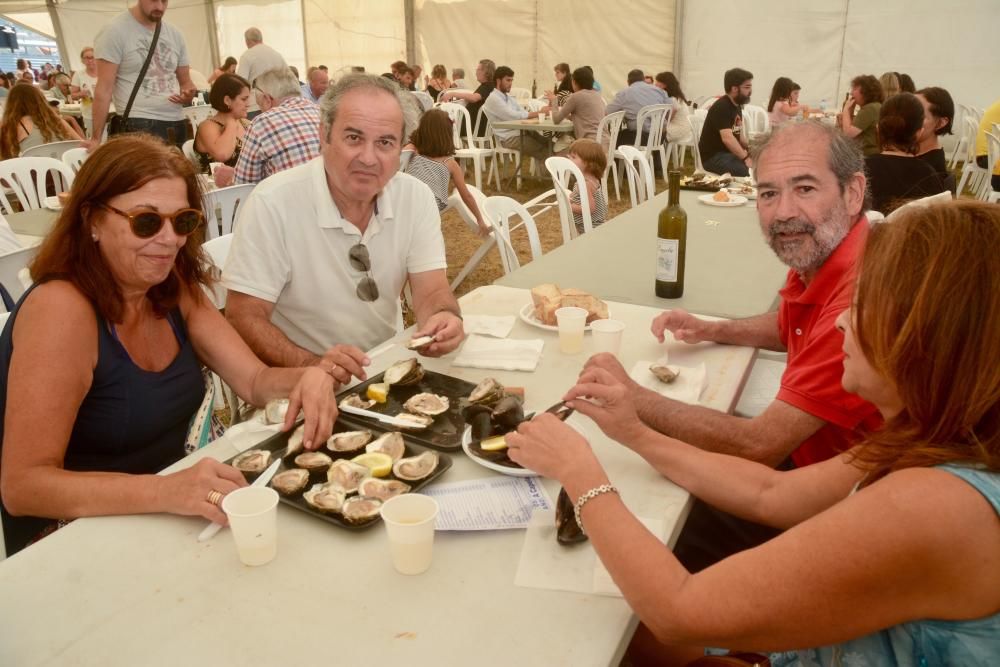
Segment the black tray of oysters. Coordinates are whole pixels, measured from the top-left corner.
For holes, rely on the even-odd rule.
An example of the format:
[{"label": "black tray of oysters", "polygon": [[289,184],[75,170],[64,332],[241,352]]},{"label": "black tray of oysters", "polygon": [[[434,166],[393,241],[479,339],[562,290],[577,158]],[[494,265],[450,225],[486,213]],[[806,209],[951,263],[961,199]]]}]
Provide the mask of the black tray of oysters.
[{"label": "black tray of oysters", "polygon": [[342,409],[338,420],[363,428],[386,429],[386,425],[372,418],[344,412],[345,405],[412,422],[412,427],[390,426],[405,431],[408,439],[421,446],[442,451],[456,451],[461,449],[461,441],[465,423],[461,414],[461,404],[474,391],[475,384],[457,378],[425,369],[415,357],[396,362],[383,372],[338,395],[338,403]]},{"label": "black tray of oysters", "polygon": [[445,472],[453,463],[449,456],[415,445],[409,436],[396,431],[378,431],[371,429],[357,429],[338,420],[333,434],[324,446],[310,452],[302,447],[302,425],[289,432],[279,433],[225,462],[239,469],[250,483],[279,457],[283,463],[268,485],[279,493],[281,502],[325,521],[350,530],[364,530],[379,522],[381,504],[393,496],[418,491]]}]

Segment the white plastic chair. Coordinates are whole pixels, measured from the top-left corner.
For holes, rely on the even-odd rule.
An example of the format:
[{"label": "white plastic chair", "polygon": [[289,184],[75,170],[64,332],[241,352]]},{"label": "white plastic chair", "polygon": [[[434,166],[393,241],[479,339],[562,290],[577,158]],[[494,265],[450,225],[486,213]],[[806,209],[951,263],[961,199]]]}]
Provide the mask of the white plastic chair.
[{"label": "white plastic chair", "polygon": [[631,205],[633,207],[644,202],[655,194],[655,190],[653,173],[644,154],[633,146],[621,146],[618,151],[623,161],[626,176],[628,181]]},{"label": "white plastic chair", "polygon": [[[456,149],[455,158],[459,160],[471,160],[473,164],[474,180],[475,185],[478,189],[482,190],[482,175],[487,159],[494,156],[493,147],[479,147],[471,140],[472,128],[471,118],[466,108],[459,104],[449,102],[441,104],[438,108],[448,114],[452,122],[453,141]],[[462,128],[465,128],[466,138],[462,139]],[[499,190],[499,176],[496,184]]]},{"label": "white plastic chair", "polygon": [[592,231],[593,227],[589,199],[589,193],[585,179],[578,166],[570,160],[562,157],[551,157],[546,159],[545,165],[553,180],[555,193],[558,204],[562,234],[564,243],[568,243],[578,235],[574,220],[574,214],[571,207],[570,198],[571,192],[570,179],[574,177],[579,189],[580,195],[581,217],[585,233]]},{"label": "white plastic chair", "polygon": [[[507,196],[494,196],[486,199],[483,209],[483,214],[489,221],[493,228],[501,259],[501,263],[505,274],[520,268],[521,264],[511,240],[511,232],[523,227],[527,234],[532,261],[542,256],[542,249],[535,221],[533,217],[522,204]],[[517,224],[511,225],[511,216],[517,216],[521,220]]]},{"label": "white plastic chair", "polygon": [[532,98],[530,89],[522,88],[512,87],[509,94],[514,97],[517,102],[523,106],[527,104]]},{"label": "white plastic chair", "polygon": [[20,157],[49,157],[57,160],[61,160],[65,152],[69,150],[81,147],[83,141],[77,140],[68,140],[43,144],[26,149],[20,153]]},{"label": "white plastic chair", "polygon": [[[203,242],[202,247],[214,266],[212,273],[217,280],[220,276],[230,250],[233,237],[233,233],[228,233]],[[205,288],[206,293],[218,309],[224,309],[226,302],[227,290],[217,281],[211,288]]]},{"label": "white plastic chair", "polygon": [[[668,159],[671,165],[678,169],[682,169],[688,148],[696,149],[697,143],[697,138],[691,133],[686,140],[681,140],[670,142],[667,147],[668,155]],[[678,100],[674,104],[684,104]],[[692,114],[689,112],[688,117]]]},{"label": "white plastic chair", "polygon": [[747,104],[742,107],[743,116],[744,130],[748,133],[747,136],[750,139],[768,132],[770,123],[768,114],[765,109],[759,106]]},{"label": "white plastic chair", "polygon": [[[502,165],[506,163],[506,158],[510,156],[513,160],[516,178],[516,189],[520,189],[522,180],[521,177],[521,153],[519,150],[506,147],[502,144],[496,135],[491,123],[487,119],[486,134],[493,153],[493,159],[487,181],[495,173],[497,188],[500,191],[500,170]],[[480,119],[486,114],[480,113]]]},{"label": "white plastic chair", "polygon": [[414,91],[413,94],[421,105],[424,112],[434,107],[435,100],[431,96],[430,94],[424,91]]},{"label": "white plastic chair", "polygon": [[608,194],[608,179],[609,173],[613,174],[613,179],[615,186],[617,199],[621,200],[617,167],[614,156],[618,137],[624,119],[625,111],[621,110],[607,115],[603,118],[598,127],[596,141],[606,147],[606,155],[607,165],[602,180],[603,191]]},{"label": "white plastic chair", "polygon": [[76,148],[71,148],[62,154],[62,159],[63,163],[70,167],[75,174],[77,173],[89,154],[87,149],[83,147],[78,147]]},{"label": "white plastic chair", "polygon": [[206,239],[212,239],[232,233],[234,224],[240,208],[254,188],[254,184],[240,184],[205,192],[202,196],[203,207],[206,218]]},{"label": "white plastic chair", "polygon": [[[450,284],[453,292],[478,265],[495,244],[495,240],[492,235],[485,238]],[[454,190],[449,198],[449,207],[455,210],[472,233],[478,235],[479,229],[476,218],[462,200],[458,192]],[[487,198],[479,189],[472,185],[466,185],[481,212],[484,216],[484,222],[490,224],[483,211],[483,207]]]},{"label": "white plastic chair", "polygon": [[201,170],[201,164],[200,159],[194,148],[194,139],[186,140],[182,146],[182,152],[192,163],[195,166],[196,170]]},{"label": "white plastic chair", "polygon": [[704,115],[696,114],[689,115],[689,121],[692,131],[692,139],[693,143],[692,148],[695,164],[695,173],[704,173],[705,171],[700,153],[699,144],[701,134],[704,122]]},{"label": "white plastic chair", "polygon": [[[663,142],[664,129],[669,122],[673,110],[670,104],[658,104],[642,107],[638,112],[636,122],[637,131],[634,145],[646,158],[652,170],[654,163],[654,154],[659,153],[662,169],[666,170],[667,160],[667,152]],[[649,130],[643,142],[643,129],[648,125]]]},{"label": "white plastic chair", "polygon": [[[960,197],[967,187],[971,190],[972,196],[980,201],[989,201],[992,190],[991,179],[998,157],[995,151],[991,150],[993,133],[987,132],[987,164],[985,168],[979,166],[974,157],[967,160],[962,169],[962,173],[956,189],[956,192]],[[975,122],[970,117],[966,121]]]},{"label": "white plastic chair", "polygon": [[[1000,198],[1000,191],[994,191],[992,188],[992,179],[996,165],[1000,162],[1000,136],[994,133],[986,132],[987,146],[987,173],[983,179],[983,184],[980,191],[982,193],[981,200],[993,203],[997,202]],[[992,126],[996,129],[997,125]]]},{"label": "white plastic chair", "polygon": [[976,136],[978,132],[978,123],[975,119],[975,113],[966,105],[958,104],[958,110],[953,125],[958,128],[959,137],[955,145],[948,163],[949,170],[955,170],[959,164],[966,163],[974,158],[974,147]]},{"label": "white plastic chair", "polygon": [[192,124],[193,136],[197,137],[198,126],[203,122],[214,115],[216,111],[211,105],[193,105],[195,106],[184,107],[183,112],[186,119]]},{"label": "white plastic chair", "polygon": [[23,210],[42,208],[46,195],[46,178],[51,172],[56,192],[68,191],[74,179],[73,170],[60,160],[48,157],[18,157],[0,161],[0,208],[4,214],[11,214],[15,212],[13,205],[9,198],[12,194],[16,198]]},{"label": "white plastic chair", "polygon": [[27,248],[23,248],[0,255],[0,282],[6,289],[15,302],[22,296],[26,289],[19,276],[20,272],[25,269],[38,252],[38,246],[32,246]]}]

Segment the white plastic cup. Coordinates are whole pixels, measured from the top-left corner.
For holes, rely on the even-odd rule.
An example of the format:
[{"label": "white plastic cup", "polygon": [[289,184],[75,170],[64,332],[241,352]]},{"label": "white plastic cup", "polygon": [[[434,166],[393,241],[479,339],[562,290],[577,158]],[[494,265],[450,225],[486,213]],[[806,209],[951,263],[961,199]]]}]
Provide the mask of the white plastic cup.
[{"label": "white plastic cup", "polygon": [[618,320],[610,319],[595,320],[591,324],[591,329],[593,341],[593,354],[605,352],[618,356],[620,352],[625,323]]},{"label": "white plastic cup", "polygon": [[406,493],[389,499],[381,506],[381,515],[386,527],[392,563],[397,572],[406,575],[418,575],[429,569],[432,559],[435,524],[439,509],[438,504],[432,497],[414,493]]},{"label": "white plastic cup", "polygon": [[562,307],[555,311],[559,335],[560,350],[565,354],[575,354],[582,351],[583,345],[584,332],[588,310],[577,307]]},{"label": "white plastic cup", "polygon": [[547,114],[544,112],[539,112],[538,117],[539,122],[541,123],[545,123],[547,119]]},{"label": "white plastic cup", "polygon": [[244,487],[231,492],[225,496],[220,506],[227,515],[240,560],[244,564],[250,566],[258,566],[266,564],[275,558],[277,550],[277,511],[278,495],[271,487]]}]

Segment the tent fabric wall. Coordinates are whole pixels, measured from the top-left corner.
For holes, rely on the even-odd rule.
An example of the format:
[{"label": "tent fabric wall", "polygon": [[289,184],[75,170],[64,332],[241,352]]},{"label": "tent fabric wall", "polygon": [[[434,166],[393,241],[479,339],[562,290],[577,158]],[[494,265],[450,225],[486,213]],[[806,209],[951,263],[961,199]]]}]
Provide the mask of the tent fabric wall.
[{"label": "tent fabric wall", "polygon": [[607,98],[624,87],[627,72],[636,67],[652,73],[673,67],[674,1],[640,0],[610,5],[600,0],[417,0],[415,10],[416,56],[426,73],[434,64],[443,63],[449,71],[454,67],[464,67],[467,81],[472,85],[477,62],[487,57],[499,65],[509,65],[515,72],[515,87],[530,88],[535,81],[539,92],[552,87],[554,80],[553,67],[560,62],[568,62],[572,68],[588,63],[593,68]]},{"label": "tent fabric wall", "polygon": [[238,59],[246,49],[244,33],[248,27],[258,27],[262,32],[265,43],[282,54],[288,64],[297,67],[304,80],[306,59],[302,28],[303,22],[301,0],[215,0],[214,5],[218,37],[219,64],[230,55]]},{"label": "tent fabric wall", "polygon": [[26,27],[38,33],[55,38],[55,32],[48,9],[43,6],[41,10],[26,12],[13,13],[5,10],[3,16],[15,23]]},{"label": "tent fabric wall", "polygon": [[303,16],[308,64],[313,67],[323,64],[328,67],[333,78],[349,70],[351,66],[364,66],[369,73],[388,72],[390,63],[399,60],[406,60],[406,45],[403,0],[302,0]]}]

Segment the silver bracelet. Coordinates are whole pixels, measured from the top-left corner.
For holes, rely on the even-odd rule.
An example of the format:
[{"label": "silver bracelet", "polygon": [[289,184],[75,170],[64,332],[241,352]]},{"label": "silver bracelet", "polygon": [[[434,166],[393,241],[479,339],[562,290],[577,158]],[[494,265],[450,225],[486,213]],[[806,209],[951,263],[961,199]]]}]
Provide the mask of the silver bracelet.
[{"label": "silver bracelet", "polygon": [[587,502],[603,494],[610,493],[615,493],[620,495],[618,490],[615,486],[608,484],[604,484],[591,489],[579,497],[574,507],[574,512],[575,520],[582,533],[586,534],[581,518],[581,513],[584,506]]}]

